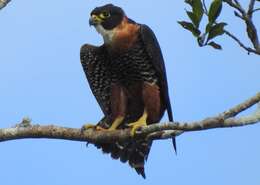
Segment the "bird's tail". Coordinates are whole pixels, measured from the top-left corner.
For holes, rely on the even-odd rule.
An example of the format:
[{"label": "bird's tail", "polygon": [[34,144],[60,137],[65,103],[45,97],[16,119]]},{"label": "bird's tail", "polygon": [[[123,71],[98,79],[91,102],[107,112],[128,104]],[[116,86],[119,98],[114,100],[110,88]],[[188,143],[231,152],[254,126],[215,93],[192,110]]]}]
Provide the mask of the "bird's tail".
[{"label": "bird's tail", "polygon": [[129,165],[136,170],[136,172],[144,178],[145,178],[145,174],[144,165],[148,157],[149,152],[152,144],[152,141],[137,140],[133,141],[123,142],[117,142],[112,144],[108,143],[104,143],[96,144],[95,145],[97,148],[102,149],[103,152],[106,153],[110,154],[113,159],[117,159],[124,163],[128,162]]},{"label": "bird's tail", "polygon": [[[99,149],[100,149],[105,153],[110,154],[113,159],[117,159],[124,163],[128,162],[129,165],[136,170],[136,172],[144,178],[145,178],[145,171],[144,166],[149,154],[151,146],[152,146],[152,141],[146,141],[142,139],[135,140],[129,141],[112,143],[96,143],[95,146]],[[102,118],[98,124],[98,126],[99,126],[103,128],[109,128],[109,124],[110,120],[105,117],[103,119]]]}]

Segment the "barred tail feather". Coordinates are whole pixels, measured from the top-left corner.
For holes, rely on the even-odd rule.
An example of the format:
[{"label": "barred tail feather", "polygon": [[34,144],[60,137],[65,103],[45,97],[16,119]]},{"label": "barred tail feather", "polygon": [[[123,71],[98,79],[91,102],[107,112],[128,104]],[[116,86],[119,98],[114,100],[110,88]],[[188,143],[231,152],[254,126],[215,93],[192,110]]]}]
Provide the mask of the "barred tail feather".
[{"label": "barred tail feather", "polygon": [[120,143],[118,142],[114,144],[103,143],[95,144],[96,147],[100,149],[105,153],[110,153],[111,157],[114,159],[118,159],[122,162],[124,163],[128,161],[129,165],[136,170],[136,172],[144,178],[146,177],[145,174],[144,167],[146,159],[147,160],[152,143],[153,142],[148,142],[143,140],[139,140],[137,141],[133,141]]}]

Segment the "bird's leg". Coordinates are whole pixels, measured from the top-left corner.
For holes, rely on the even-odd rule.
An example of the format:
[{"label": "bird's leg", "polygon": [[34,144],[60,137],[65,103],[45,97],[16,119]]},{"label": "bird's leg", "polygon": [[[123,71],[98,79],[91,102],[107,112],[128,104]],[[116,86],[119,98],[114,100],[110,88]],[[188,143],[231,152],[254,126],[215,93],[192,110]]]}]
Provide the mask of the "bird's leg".
[{"label": "bird's leg", "polygon": [[118,118],[117,116],[111,125],[107,130],[112,131],[112,130],[116,130],[118,127],[122,122],[124,118],[123,116],[118,116]]},{"label": "bird's leg", "polygon": [[147,126],[147,113],[145,109],[144,112],[142,116],[135,122],[128,124],[128,126],[132,127],[130,132],[131,134],[131,136],[135,136],[134,135],[137,129],[138,130],[140,127]]},{"label": "bird's leg", "polygon": [[125,116],[127,101],[126,94],[122,86],[118,84],[112,84],[111,87],[111,100],[114,100],[112,101],[111,102],[111,116],[113,121],[111,125],[107,130],[109,131],[116,130],[118,127],[123,121]]},{"label": "bird's leg", "polygon": [[101,125],[103,124],[94,125],[88,124],[84,125],[82,130],[92,129],[105,131],[109,131],[116,130],[123,121],[125,116],[127,101],[127,99],[124,90],[120,85],[116,84],[112,84],[111,87],[111,99],[113,100],[111,103],[111,113],[110,117],[113,121],[112,124],[109,120],[109,123],[111,123],[109,128],[105,127],[105,128],[98,126]]}]

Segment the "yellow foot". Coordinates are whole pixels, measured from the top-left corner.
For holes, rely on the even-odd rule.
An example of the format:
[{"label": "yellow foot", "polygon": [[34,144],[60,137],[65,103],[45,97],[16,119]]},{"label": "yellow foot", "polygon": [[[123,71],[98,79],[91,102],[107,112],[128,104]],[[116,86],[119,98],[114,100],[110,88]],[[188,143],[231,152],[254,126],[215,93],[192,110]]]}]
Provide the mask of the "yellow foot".
[{"label": "yellow foot", "polygon": [[130,133],[132,137],[135,135],[136,130],[137,130],[142,127],[145,126],[147,126],[146,122],[138,123],[140,122],[135,122],[128,125],[132,127]]},{"label": "yellow foot", "polygon": [[135,135],[136,130],[137,130],[142,127],[145,126],[147,126],[146,119],[147,121],[147,114],[145,111],[144,114],[135,122],[128,124],[129,127],[132,127],[130,133],[132,137]]},{"label": "yellow foot", "polygon": [[89,129],[94,129],[98,131],[105,130],[107,130],[99,126],[90,124],[86,124],[81,127],[81,131],[83,132]]},{"label": "yellow foot", "polygon": [[116,130],[117,128],[122,122],[124,118],[125,117],[120,117],[122,116],[118,117],[117,117],[108,129],[104,128],[101,127],[97,125],[87,124],[83,125],[81,129],[82,133],[83,132],[89,129],[93,129],[99,131],[109,131]]},{"label": "yellow foot", "polygon": [[117,128],[122,122],[124,118],[125,117],[120,116],[116,118],[111,125],[110,128],[106,129],[109,131],[116,130]]}]

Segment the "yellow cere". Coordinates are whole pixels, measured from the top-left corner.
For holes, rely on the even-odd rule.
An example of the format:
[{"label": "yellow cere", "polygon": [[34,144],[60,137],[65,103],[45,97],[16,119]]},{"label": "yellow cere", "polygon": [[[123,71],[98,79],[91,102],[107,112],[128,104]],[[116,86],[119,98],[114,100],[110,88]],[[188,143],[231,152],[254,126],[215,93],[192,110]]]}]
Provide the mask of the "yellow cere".
[{"label": "yellow cere", "polygon": [[91,16],[94,21],[97,22],[102,22],[102,18],[100,18],[100,17],[96,15],[93,15]]}]

